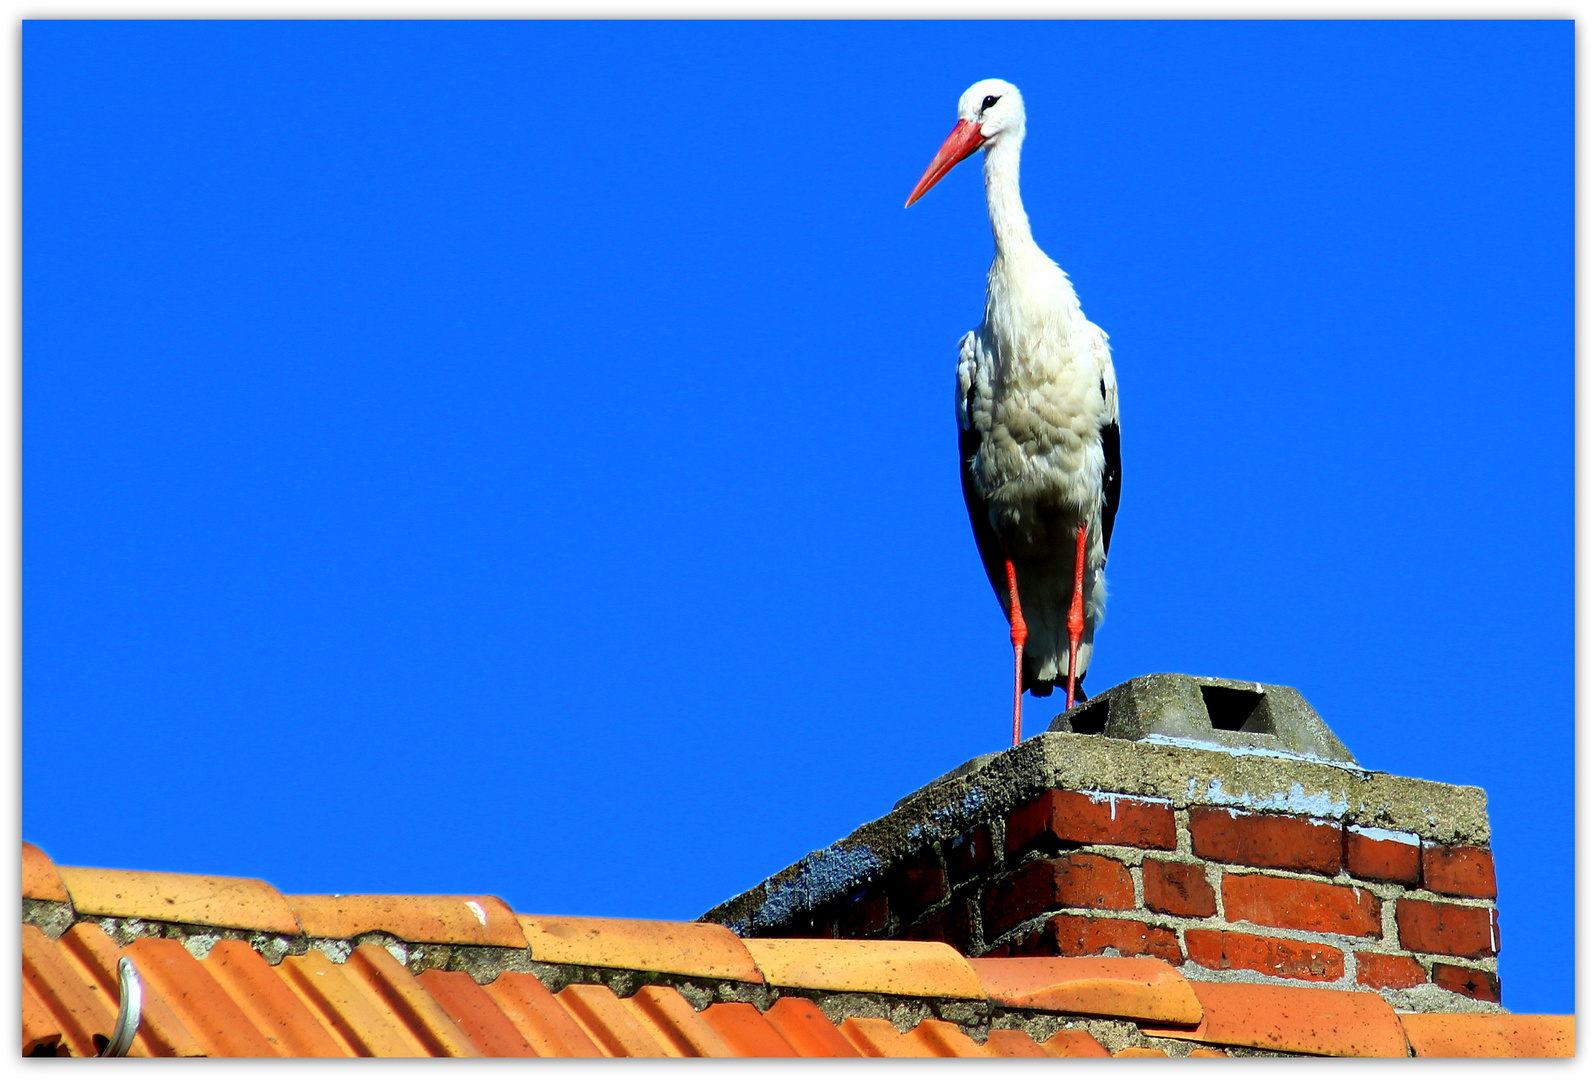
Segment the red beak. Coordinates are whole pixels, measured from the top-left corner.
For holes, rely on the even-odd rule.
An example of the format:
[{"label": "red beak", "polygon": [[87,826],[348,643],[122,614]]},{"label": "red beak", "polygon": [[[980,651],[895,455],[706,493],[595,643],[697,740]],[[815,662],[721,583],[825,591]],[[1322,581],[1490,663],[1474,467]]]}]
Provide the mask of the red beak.
[{"label": "red beak", "polygon": [[905,208],[910,206],[931,188],[957,164],[978,149],[985,140],[978,123],[965,120],[960,120],[941,147],[908,198]]}]

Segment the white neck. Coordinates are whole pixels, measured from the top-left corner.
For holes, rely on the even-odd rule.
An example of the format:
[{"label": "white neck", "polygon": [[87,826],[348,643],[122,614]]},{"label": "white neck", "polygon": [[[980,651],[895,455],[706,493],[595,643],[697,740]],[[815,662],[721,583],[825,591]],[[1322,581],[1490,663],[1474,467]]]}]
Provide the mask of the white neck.
[{"label": "white neck", "polygon": [[1022,248],[1035,248],[1027,216],[1020,197],[1019,184],[1020,147],[1023,135],[1022,131],[1006,133],[989,144],[985,152],[984,171],[989,217],[999,257],[1018,253]]}]

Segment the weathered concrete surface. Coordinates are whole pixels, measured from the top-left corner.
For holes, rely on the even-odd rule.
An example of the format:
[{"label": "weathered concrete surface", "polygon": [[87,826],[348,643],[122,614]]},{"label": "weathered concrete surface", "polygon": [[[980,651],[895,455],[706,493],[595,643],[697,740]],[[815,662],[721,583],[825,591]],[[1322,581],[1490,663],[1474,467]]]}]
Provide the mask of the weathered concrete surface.
[{"label": "weathered concrete surface", "polygon": [[1260,748],[1180,745],[1154,732],[1144,741],[1047,731],[997,755],[967,773],[927,786],[881,818],[861,826],[847,837],[809,856],[702,916],[746,935],[784,926],[794,913],[811,911],[851,893],[909,855],[934,843],[949,843],[983,823],[1000,826],[1010,811],[1052,788],[1167,798],[1179,809],[1199,805],[1294,814],[1413,833],[1438,842],[1488,844],[1490,835],[1484,790],[1401,777]]},{"label": "weathered concrete surface", "polygon": [[1053,719],[1050,731],[1105,735],[1112,738],[1139,740],[1153,734],[1229,746],[1275,750],[1355,765],[1355,758],[1298,691],[1292,687],[1170,673],[1140,676],[1113,687]]}]

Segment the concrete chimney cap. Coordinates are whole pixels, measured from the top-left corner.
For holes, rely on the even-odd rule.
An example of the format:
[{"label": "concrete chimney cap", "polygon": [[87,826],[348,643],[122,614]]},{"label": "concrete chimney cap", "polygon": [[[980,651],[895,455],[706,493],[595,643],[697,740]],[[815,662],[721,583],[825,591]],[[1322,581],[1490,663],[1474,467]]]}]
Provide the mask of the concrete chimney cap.
[{"label": "concrete chimney cap", "polygon": [[1270,752],[1357,767],[1357,760],[1299,692],[1292,687],[1173,673],[1160,673],[1136,677],[1100,693],[1054,719],[1049,729],[1054,732],[1103,735],[1109,738]]}]

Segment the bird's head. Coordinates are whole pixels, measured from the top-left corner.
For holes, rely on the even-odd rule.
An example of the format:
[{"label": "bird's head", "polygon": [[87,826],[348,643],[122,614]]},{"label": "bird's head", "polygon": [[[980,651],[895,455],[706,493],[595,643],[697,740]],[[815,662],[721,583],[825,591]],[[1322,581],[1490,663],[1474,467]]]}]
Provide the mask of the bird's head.
[{"label": "bird's head", "polygon": [[985,79],[974,84],[961,95],[958,107],[958,121],[912,192],[905,206],[911,206],[959,162],[983,147],[989,150],[1003,142],[1018,142],[1024,138],[1025,116],[1022,96],[1016,86],[1001,79]]}]

